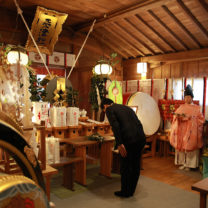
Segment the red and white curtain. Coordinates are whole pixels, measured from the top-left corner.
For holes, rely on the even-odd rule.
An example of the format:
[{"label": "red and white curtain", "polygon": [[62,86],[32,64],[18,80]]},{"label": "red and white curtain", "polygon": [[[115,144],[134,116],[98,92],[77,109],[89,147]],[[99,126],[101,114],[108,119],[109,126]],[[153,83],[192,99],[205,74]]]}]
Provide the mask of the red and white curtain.
[{"label": "red and white curtain", "polygon": [[194,100],[198,100],[201,107],[201,110],[205,116],[205,119],[208,119],[208,93],[206,89],[208,85],[208,81],[206,77],[203,77],[199,78],[181,78],[161,79],[157,79],[137,80],[133,80],[123,81],[122,85],[124,95],[125,93],[130,94],[128,93],[142,92],[146,93],[150,95],[154,98],[157,103],[159,99],[166,99],[183,100],[184,98],[184,91],[185,87],[189,84],[192,86],[194,95]]}]

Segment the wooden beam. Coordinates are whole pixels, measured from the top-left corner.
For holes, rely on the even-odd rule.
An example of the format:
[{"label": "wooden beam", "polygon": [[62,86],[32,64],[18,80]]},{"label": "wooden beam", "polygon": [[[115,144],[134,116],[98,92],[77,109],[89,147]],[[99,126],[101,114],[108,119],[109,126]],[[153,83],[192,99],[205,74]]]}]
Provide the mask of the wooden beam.
[{"label": "wooden beam", "polygon": [[[133,47],[134,49],[138,54],[139,55],[145,56],[145,54],[137,47],[125,36],[120,33],[119,32],[120,39],[121,39]],[[120,29],[118,25],[113,23],[112,24],[116,30],[118,32]]]},{"label": "wooden beam", "polygon": [[[100,27],[107,23],[123,18],[142,12],[158,7],[167,3],[171,1],[169,0],[147,0],[144,2],[145,1],[140,1],[140,2],[128,7],[124,8],[121,9],[112,13],[107,14],[106,13],[104,19],[103,17],[97,18],[96,24],[95,24],[94,28]],[[75,30],[85,30],[89,28],[93,19],[82,24],[75,26],[74,25]]]},{"label": "wooden beam", "polygon": [[183,49],[187,50],[189,49],[187,45],[171,30],[160,18],[156,15],[155,14],[153,11],[149,10],[148,11],[149,13],[155,21],[157,21],[167,32],[171,35],[173,39],[175,39],[177,43],[181,46],[182,46]]},{"label": "wooden beam", "polygon": [[[15,9],[15,12],[4,8],[0,8],[0,19],[1,17],[0,26],[0,30],[1,36],[0,41],[6,44],[14,44],[19,45],[17,44],[25,45],[26,41],[27,41],[28,33],[24,24],[19,15],[18,17]],[[69,26],[65,29],[64,27],[59,37],[58,41],[66,43],[75,44],[73,45],[81,46],[86,36],[87,35],[85,35],[81,33],[75,33]],[[101,47],[93,40],[92,40],[90,36],[85,46],[85,48],[96,53],[101,54],[102,54],[102,50],[98,47]],[[26,18],[26,22],[32,23],[32,19],[30,15],[27,14],[23,16]]]},{"label": "wooden beam", "polygon": [[95,32],[91,35],[96,39],[104,43],[105,44],[111,49],[119,54],[123,57],[127,59],[128,59],[128,56],[124,53],[122,51],[118,50],[118,46],[115,46],[115,44],[108,41],[104,41],[103,39],[100,39],[101,35],[100,34],[96,34]]},{"label": "wooden beam", "polygon": [[158,32],[150,25],[141,17],[137,14],[134,16],[148,28],[152,31],[151,32],[155,34],[158,38],[159,39],[164,42],[164,43],[170,47],[170,49],[172,49],[175,53],[176,50],[166,39],[162,37],[162,35]]},{"label": "wooden beam", "polygon": [[158,63],[174,63],[187,61],[206,60],[208,59],[208,48],[204,49],[200,49],[183,52],[172,53],[168,54],[159,55],[146,57],[141,57],[134,59],[125,60],[123,64],[125,65],[129,65],[134,64],[138,62],[142,62],[153,63],[157,64]]},{"label": "wooden beam", "polygon": [[[0,38],[0,42],[7,44],[12,44],[19,45],[17,44],[25,45],[28,35],[28,33],[20,17],[17,18],[16,12],[12,12],[12,11],[0,8],[0,16],[3,21],[0,22],[0,32],[1,36]],[[58,42],[62,42],[62,43],[75,45],[79,47],[81,47],[83,43],[86,36],[86,35],[79,32],[72,31],[74,30],[68,26],[69,27],[64,27],[59,37],[59,38]],[[84,48],[90,51],[98,54],[103,55],[103,52],[101,48],[99,43],[91,38],[91,34],[88,39]],[[128,58],[128,57],[125,53],[121,53],[124,58]],[[28,19],[30,16],[26,15],[24,16]],[[60,44],[58,43],[55,45],[57,46]],[[16,27],[16,26],[18,22],[18,27]],[[62,51],[65,52],[67,51]]]},{"label": "wooden beam", "polygon": [[161,65],[161,63],[151,63],[149,64],[149,68],[153,69],[152,68],[160,67]]},{"label": "wooden beam", "polygon": [[208,57],[208,48],[204,49],[200,49],[183,52],[173,53],[161,55],[154,56],[148,57],[141,57],[139,60],[142,62],[150,62],[148,61],[155,62],[178,62],[187,61],[200,60],[207,59]]},{"label": "wooden beam", "polygon": [[173,20],[189,37],[193,40],[195,44],[197,44],[198,47],[202,48],[202,46],[199,42],[189,30],[183,25],[171,11],[164,5],[162,7]]},{"label": "wooden beam", "polygon": [[[5,44],[12,44],[17,45],[19,44],[23,46],[27,40],[28,34],[25,30],[21,29],[16,30],[15,28],[8,28],[8,29],[3,26],[0,25],[0,35],[1,33],[0,42],[1,42]],[[59,42],[63,42],[69,44],[73,44],[81,47],[83,43],[86,36],[84,34],[78,33],[74,33],[73,36],[69,34],[69,32],[65,30],[64,29],[59,37]],[[103,52],[98,43],[90,37],[89,38],[86,43],[85,48],[86,49],[95,53],[97,53],[101,55],[103,54]],[[65,52],[67,51],[62,51]]]},{"label": "wooden beam", "polygon": [[208,14],[208,4],[203,0],[197,0],[196,2],[200,4],[198,5],[200,5],[203,10],[204,8],[204,12],[205,10]]},{"label": "wooden beam", "polygon": [[[81,47],[83,43],[86,36],[81,34],[76,33],[73,37],[67,36],[66,34],[62,33],[59,38],[59,41],[62,42],[75,45]],[[103,52],[101,48],[100,47],[99,43],[96,41],[91,37],[89,37],[84,48],[85,49],[86,49],[90,51],[98,54],[103,55]]]},{"label": "wooden beam", "polygon": [[204,36],[208,39],[208,32],[201,24],[191,12],[185,5],[181,0],[176,0],[177,4],[179,7],[180,8],[181,8],[184,13],[189,19],[189,20],[197,26]]},{"label": "wooden beam", "polygon": [[[126,45],[127,45],[126,42],[124,42],[118,34],[118,33],[113,30],[109,29],[111,28],[105,27],[104,29],[114,36],[115,38],[116,36],[117,42],[119,42],[123,44],[119,44],[119,48],[120,47],[125,51],[126,51],[127,54],[129,54],[129,57],[134,57],[135,59],[136,55],[133,53],[132,48],[130,51]],[[124,43],[125,47],[123,45]]]},{"label": "wooden beam", "polygon": [[153,51],[147,44],[146,44],[141,40],[133,34],[128,32],[122,25],[117,22],[113,23],[115,24],[119,27],[123,34],[124,32],[125,36],[129,37],[129,39],[130,39],[134,42],[138,42],[143,47],[151,53],[148,54],[155,55],[154,49]]},{"label": "wooden beam", "polygon": [[128,21],[128,23],[134,31],[138,32],[139,33],[155,46],[157,48],[159,48],[157,49],[163,53],[166,51],[154,41],[146,34],[142,31],[140,30],[139,29],[136,25],[132,23],[129,19],[125,18],[124,19],[127,23]]}]

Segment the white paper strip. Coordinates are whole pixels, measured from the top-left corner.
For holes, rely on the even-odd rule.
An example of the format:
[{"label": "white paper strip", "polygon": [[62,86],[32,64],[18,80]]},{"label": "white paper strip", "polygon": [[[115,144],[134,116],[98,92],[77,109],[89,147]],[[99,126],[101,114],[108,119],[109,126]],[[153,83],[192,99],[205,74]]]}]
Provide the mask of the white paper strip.
[{"label": "white paper strip", "polygon": [[129,80],[131,81],[127,81],[127,92],[133,92],[131,93],[136,92],[137,92],[138,85],[138,81],[136,80]]},{"label": "white paper strip", "polygon": [[165,94],[165,79],[154,79],[153,82],[153,92],[152,96],[155,100],[157,104],[159,99],[163,99]]},{"label": "white paper strip", "polygon": [[151,79],[146,79],[148,80],[140,80],[139,86],[140,85],[139,89],[141,89],[138,91],[146,93],[150,95],[151,93]]}]

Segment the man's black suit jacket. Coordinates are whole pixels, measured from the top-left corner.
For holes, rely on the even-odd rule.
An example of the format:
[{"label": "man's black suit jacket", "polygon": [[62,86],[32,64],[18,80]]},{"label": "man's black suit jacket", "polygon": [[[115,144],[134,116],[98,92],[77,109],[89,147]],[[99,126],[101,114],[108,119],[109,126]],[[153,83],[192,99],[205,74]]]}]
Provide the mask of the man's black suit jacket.
[{"label": "man's black suit jacket", "polygon": [[141,143],[141,145],[144,145],[146,140],[145,133],[144,135],[143,127],[140,121],[134,111],[129,107],[124,105],[117,104],[113,104],[106,109],[106,114],[110,124],[115,137],[116,142],[116,146],[121,145],[119,144],[124,144],[124,146]]}]

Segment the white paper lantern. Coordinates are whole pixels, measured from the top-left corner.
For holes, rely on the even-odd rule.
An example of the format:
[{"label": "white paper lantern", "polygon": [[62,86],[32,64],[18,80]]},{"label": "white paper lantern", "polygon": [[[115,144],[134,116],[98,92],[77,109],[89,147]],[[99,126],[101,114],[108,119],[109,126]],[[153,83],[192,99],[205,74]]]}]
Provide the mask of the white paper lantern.
[{"label": "white paper lantern", "polygon": [[106,75],[110,75],[112,73],[112,69],[111,65],[110,65],[106,63],[98,63],[95,67],[94,69],[96,74],[101,75],[101,74]]},{"label": "white paper lantern", "polygon": [[18,50],[13,50],[9,51],[8,56],[7,54],[7,59],[10,64],[15,64],[19,61],[21,65],[27,65],[28,63],[28,56],[27,54],[22,52],[17,49]]}]

